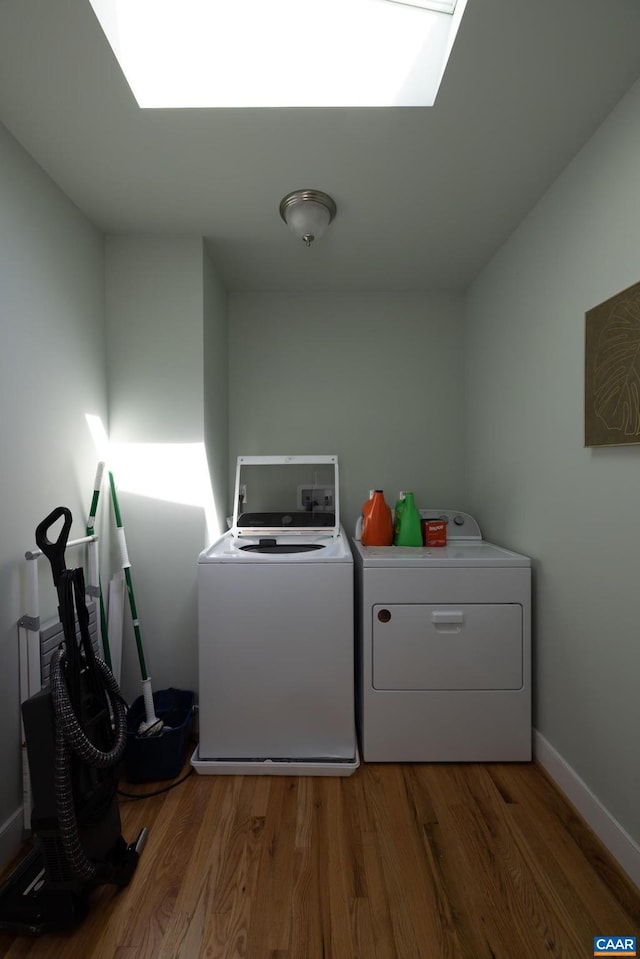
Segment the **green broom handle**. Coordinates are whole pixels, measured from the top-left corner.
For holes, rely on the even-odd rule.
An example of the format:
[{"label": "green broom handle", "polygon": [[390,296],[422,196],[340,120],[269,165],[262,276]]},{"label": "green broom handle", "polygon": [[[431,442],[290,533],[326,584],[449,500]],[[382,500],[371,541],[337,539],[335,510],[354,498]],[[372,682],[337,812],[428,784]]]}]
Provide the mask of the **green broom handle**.
[{"label": "green broom handle", "polygon": [[125,535],[118,501],[113,473],[109,471],[109,479],[120,546],[122,563],[122,567],[124,571],[127,588],[140,667],[143,681],[148,679],[137,612],[131,573],[131,564],[128,557]]},{"label": "green broom handle", "polygon": [[101,486],[103,472],[105,464],[103,461],[100,461],[97,468],[92,499],[87,524],[87,535],[93,535]]},{"label": "green broom handle", "polygon": [[[97,468],[92,499],[86,529],[86,536],[94,536],[94,528],[105,462],[100,461]],[[111,670],[112,666],[108,636],[108,628],[100,576],[98,570],[99,603],[101,628],[103,649],[105,660],[107,665]]]}]

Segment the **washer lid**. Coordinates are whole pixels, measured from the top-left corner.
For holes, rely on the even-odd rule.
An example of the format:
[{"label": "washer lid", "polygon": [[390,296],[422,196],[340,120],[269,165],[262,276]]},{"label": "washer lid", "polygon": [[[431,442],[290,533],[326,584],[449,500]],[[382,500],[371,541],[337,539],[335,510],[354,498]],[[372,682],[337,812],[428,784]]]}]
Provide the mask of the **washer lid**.
[{"label": "washer lid", "polygon": [[239,456],[237,460],[232,533],[234,537],[280,537],[289,535],[299,538],[302,533],[311,536],[318,533],[335,538],[339,535],[339,486],[338,459],[336,455],[280,455],[276,456]]},{"label": "washer lid", "polygon": [[260,542],[266,538],[261,535],[236,538],[230,529],[201,553],[198,560],[199,564],[276,565],[280,564],[315,565],[329,563],[343,563],[353,565],[353,555],[344,530],[341,528],[339,537],[334,537],[331,532],[315,533],[309,538],[305,533],[275,538],[278,550],[260,548]]}]

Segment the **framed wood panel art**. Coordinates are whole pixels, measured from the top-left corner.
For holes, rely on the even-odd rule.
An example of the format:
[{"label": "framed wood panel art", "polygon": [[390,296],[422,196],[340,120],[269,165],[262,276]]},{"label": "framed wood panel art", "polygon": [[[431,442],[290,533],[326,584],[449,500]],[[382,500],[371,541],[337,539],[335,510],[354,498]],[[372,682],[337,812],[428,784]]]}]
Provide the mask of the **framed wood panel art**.
[{"label": "framed wood panel art", "polygon": [[640,281],[585,313],[585,447],[599,447],[640,444]]}]

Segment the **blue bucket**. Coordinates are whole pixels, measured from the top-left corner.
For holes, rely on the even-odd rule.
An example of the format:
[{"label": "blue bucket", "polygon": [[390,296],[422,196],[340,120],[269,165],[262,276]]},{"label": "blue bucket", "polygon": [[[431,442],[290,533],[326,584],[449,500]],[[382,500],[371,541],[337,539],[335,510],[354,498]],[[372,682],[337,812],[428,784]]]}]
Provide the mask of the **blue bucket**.
[{"label": "blue bucket", "polygon": [[139,736],[137,731],[146,714],[143,696],[138,697],[131,706],[127,719],[127,742],[124,757],[125,778],[131,783],[142,783],[173,779],[178,776],[183,766],[193,719],[194,692],[169,688],[154,693],[153,698],[156,716],[164,722],[163,730],[156,736]]}]

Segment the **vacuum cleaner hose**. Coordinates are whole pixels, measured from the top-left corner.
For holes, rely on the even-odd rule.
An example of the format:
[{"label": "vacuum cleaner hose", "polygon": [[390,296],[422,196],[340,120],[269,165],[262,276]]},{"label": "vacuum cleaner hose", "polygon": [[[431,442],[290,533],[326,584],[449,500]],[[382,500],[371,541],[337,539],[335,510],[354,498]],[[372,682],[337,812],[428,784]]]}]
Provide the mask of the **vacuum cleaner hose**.
[{"label": "vacuum cleaner hose", "polygon": [[90,880],[96,877],[97,867],[85,854],[80,839],[74,803],[70,755],[71,750],[84,763],[95,768],[104,769],[117,765],[123,757],[126,745],[126,704],[122,698],[115,678],[104,662],[96,658],[95,662],[102,681],[113,720],[113,746],[107,751],[99,750],[87,737],[78,720],[70,701],[64,673],[66,652],[61,648],[56,651],[51,660],[50,681],[53,705],[56,716],[55,786],[57,811],[62,841],[69,866],[76,876],[83,880]]}]

